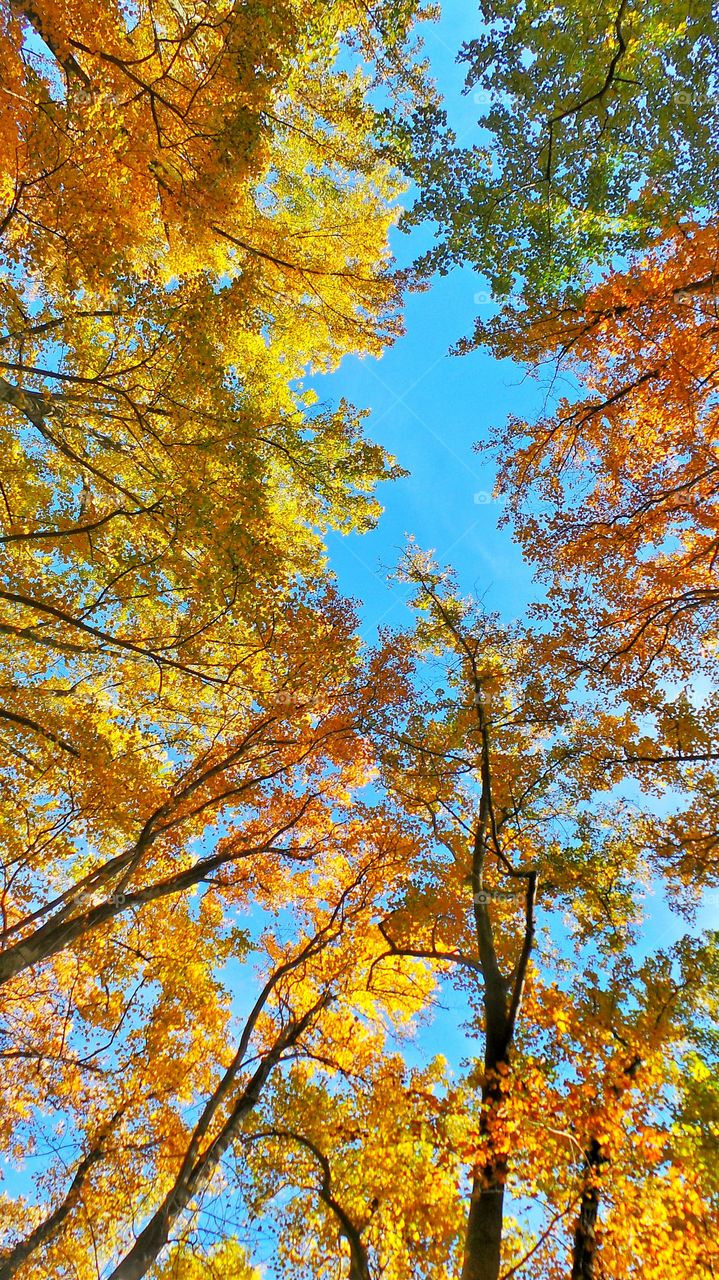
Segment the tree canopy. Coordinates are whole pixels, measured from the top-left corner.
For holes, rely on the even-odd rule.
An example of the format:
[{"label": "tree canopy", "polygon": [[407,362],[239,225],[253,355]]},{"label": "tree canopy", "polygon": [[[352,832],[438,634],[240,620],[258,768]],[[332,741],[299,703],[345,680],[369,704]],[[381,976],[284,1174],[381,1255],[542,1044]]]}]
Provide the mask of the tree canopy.
[{"label": "tree canopy", "polygon": [[[433,11],[416,0],[98,3],[0,2],[0,933],[3,1185],[0,1196],[0,1280],[300,1280],[710,1280],[719,1265],[717,933],[698,933],[691,914],[717,880],[716,149],[715,17],[710,6],[483,5],[483,32],[459,51],[484,132],[468,150],[449,131],[418,40]],[[349,356],[377,356],[402,335],[404,293],[457,264],[476,268],[502,303],[457,349],[483,344],[549,380],[546,413],[497,424],[494,441],[506,520],[541,581],[529,616],[500,618],[463,593],[456,573],[410,539],[395,573],[410,605],[403,625],[362,640],[356,604],[328,567],[327,535],[367,532],[381,516],[377,485],[405,474],[350,402],[320,403],[316,380]],[[643,946],[643,891],[653,880],[688,919],[683,936]],[[439,239],[412,269],[396,267],[390,234],[434,218]],[[462,1027],[441,1043],[446,1001]]]}]

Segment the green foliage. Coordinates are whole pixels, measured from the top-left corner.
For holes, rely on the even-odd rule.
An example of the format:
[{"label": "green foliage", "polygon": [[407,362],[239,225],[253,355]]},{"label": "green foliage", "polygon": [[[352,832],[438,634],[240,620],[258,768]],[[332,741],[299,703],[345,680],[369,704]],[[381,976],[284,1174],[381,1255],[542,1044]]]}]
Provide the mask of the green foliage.
[{"label": "green foliage", "polygon": [[489,282],[498,299],[519,291],[527,301],[585,283],[595,265],[649,242],[663,228],[694,212],[706,216],[717,210],[719,160],[714,142],[719,128],[719,96],[715,53],[717,26],[714,7],[710,2],[615,0],[570,0],[548,6],[536,0],[484,0],[481,6],[484,33],[464,46],[459,57],[467,66],[467,90],[473,96],[484,137],[472,148],[462,147],[437,115],[419,114],[405,131],[404,147],[414,155],[409,167],[422,193],[404,225],[417,225],[428,217],[439,224],[438,244],[422,260],[426,272],[471,263]]}]

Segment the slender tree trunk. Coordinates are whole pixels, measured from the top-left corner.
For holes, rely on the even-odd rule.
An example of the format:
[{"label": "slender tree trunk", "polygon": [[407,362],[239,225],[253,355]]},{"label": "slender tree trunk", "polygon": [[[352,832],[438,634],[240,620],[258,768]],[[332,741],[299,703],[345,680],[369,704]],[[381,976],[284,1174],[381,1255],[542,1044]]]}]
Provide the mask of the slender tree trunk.
[{"label": "slender tree trunk", "polygon": [[[207,1184],[239,1130],[248,1113],[256,1106],[267,1081],[287,1050],[295,1045],[329,998],[327,993],[297,1021],[289,1024],[258,1064],[251,1078],[236,1100],[216,1137],[201,1151],[201,1145],[235,1083],[244,1062],[257,1019],[280,975],[297,966],[296,960],[287,963],[268,980],[248,1019],[235,1057],[206,1104],[195,1128],[173,1188],[136,1238],[134,1245],[108,1276],[108,1280],[142,1280],[165,1246],[178,1219],[190,1203]],[[310,949],[309,943],[300,954],[307,955]]]},{"label": "slender tree trunk", "polygon": [[[502,825],[494,805],[489,710],[492,696],[482,652],[483,640],[477,636],[474,625],[465,633],[463,623],[447,605],[430,574],[413,565],[408,576],[417,583],[436,611],[436,617],[452,638],[454,646],[466,664],[479,733],[478,768],[481,792],[471,848],[471,884],[477,955],[470,967],[482,976],[478,986],[484,1008],[484,1075],[480,1124],[481,1160],[473,1167],[461,1280],[498,1280],[500,1272],[505,1189],[509,1162],[508,1141],[499,1117],[505,1100],[511,1052],[535,935],[534,911],[538,886],[538,869],[529,865],[518,865],[502,844]],[[509,973],[502,972],[490,910],[495,876],[488,875],[488,862],[502,875],[525,887],[525,917],[522,930],[516,930],[522,945]],[[453,956],[460,964],[464,957]]]},{"label": "slender tree trunk", "polygon": [[[602,1167],[607,1163],[608,1157],[602,1153],[601,1143],[592,1136],[584,1152],[584,1181],[579,1213],[575,1230],[571,1280],[595,1280],[596,1272],[597,1240],[596,1234],[600,1199],[600,1179]],[[635,1054],[623,1069],[622,1078],[610,1086],[610,1093],[618,1097],[631,1085],[642,1064],[642,1058]]]},{"label": "slender tree trunk", "polygon": [[504,1194],[507,1172],[507,1152],[495,1148],[492,1134],[499,1109],[502,1104],[501,1079],[497,1070],[501,1060],[495,1059],[486,1066],[489,1074],[483,1090],[480,1134],[488,1143],[488,1154],[484,1165],[474,1171],[465,1241],[465,1253],[461,1280],[495,1280],[499,1277],[503,1228]]},{"label": "slender tree trunk", "polygon": [[596,1240],[596,1231],[599,1203],[599,1191],[597,1183],[597,1174],[603,1162],[599,1143],[593,1138],[585,1154],[586,1166],[586,1179],[580,1205],[580,1209],[575,1232],[573,1257],[572,1280],[595,1280]]}]

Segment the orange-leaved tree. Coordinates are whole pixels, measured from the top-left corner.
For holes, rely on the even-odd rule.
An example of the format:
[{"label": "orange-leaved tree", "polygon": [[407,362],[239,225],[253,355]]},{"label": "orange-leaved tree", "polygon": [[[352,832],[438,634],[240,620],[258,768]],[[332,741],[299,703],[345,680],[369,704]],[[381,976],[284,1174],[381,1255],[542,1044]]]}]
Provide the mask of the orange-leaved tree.
[{"label": "orange-leaved tree", "polygon": [[654,664],[684,675],[713,647],[716,635],[717,465],[714,448],[717,409],[716,400],[717,228],[687,224],[623,271],[610,273],[582,297],[538,318],[525,331],[502,332],[501,350],[575,380],[576,392],[562,398],[552,413],[532,424],[512,419],[499,435],[501,459],[500,480],[523,547],[551,584],[550,600],[572,612],[587,656],[595,665],[644,672]]},{"label": "orange-leaved tree", "polygon": [[[324,592],[322,534],[328,526],[364,529],[376,519],[375,482],[397,472],[391,459],[362,435],[360,416],[348,405],[318,412],[298,381],[307,367],[326,368],[347,352],[379,351],[396,331],[399,293],[388,270],[387,236],[398,186],[382,155],[382,121],[371,103],[372,77],[339,69],[336,48],[346,38],[360,55],[384,12],[349,6],[283,26],[274,10],[256,27],[245,9],[202,9],[190,23],[169,5],[132,18],[114,5],[78,12],[36,5],[7,11],[1,37],[8,70],[3,120],[18,136],[4,153],[10,166],[26,164],[3,222],[4,272],[0,303],[0,420],[4,465],[0,496],[3,663],[0,727],[6,748],[5,794],[19,799],[32,831],[46,801],[60,813],[72,788],[72,814],[119,792],[104,808],[108,848],[120,853],[113,812],[177,769],[200,777],[228,730],[276,695],[296,696],[307,631],[292,618],[302,576],[306,602]],[[162,199],[146,144],[157,112],[161,147],[179,146],[187,171],[178,178],[181,206],[163,249],[146,223],[163,227]],[[232,165],[220,184],[226,221],[213,230],[208,212],[218,140],[241,120],[257,142],[260,165]],[[132,128],[120,133],[134,159],[118,154],[112,118],[125,85]],[[401,45],[414,10],[411,5],[391,30]],[[383,85],[396,74],[389,53],[375,67]],[[257,76],[258,40],[265,41],[269,75]],[[263,103],[243,106],[250,81]],[[39,885],[42,913],[50,899]]]},{"label": "orange-leaved tree", "polygon": [[[410,46],[420,4],[339,2],[331,6],[287,0],[272,6],[250,7],[203,0],[190,11],[165,1],[132,11],[113,0],[68,6],[48,0],[7,0],[1,9],[0,58],[3,73],[0,118],[0,227],[10,260],[64,287],[95,284],[103,290],[128,270],[165,277],[209,271],[217,278],[240,256],[243,276],[261,257],[280,268],[300,252],[307,287],[332,287],[333,273],[370,295],[376,283],[349,249],[343,210],[350,211],[358,194],[364,197],[364,225],[355,213],[356,250],[384,215],[381,189],[371,182],[381,176],[379,111],[367,92],[378,83],[391,91],[396,108],[428,92]],[[302,211],[321,190],[325,205],[315,202],[316,226],[302,227]],[[294,151],[297,164],[294,172],[276,164],[278,151]],[[341,189],[338,176],[353,174],[355,191]],[[276,229],[268,242],[261,228]]]},{"label": "orange-leaved tree", "polygon": [[[383,696],[382,674],[365,669],[339,685],[334,708],[327,705],[328,689],[255,718],[233,751],[207,762],[204,776],[165,783],[165,796],[142,823],[139,838],[104,864],[84,815],[45,827],[32,853],[45,844],[49,877],[61,877],[64,862],[87,874],[42,910],[27,914],[7,944],[3,1006],[4,1056],[15,1068],[4,1076],[4,1143],[16,1161],[35,1149],[51,1151],[62,1133],[64,1160],[47,1159],[37,1204],[27,1194],[3,1201],[0,1277],[31,1275],[38,1268],[57,1275],[70,1266],[78,1276],[95,1275],[96,1257],[114,1280],[140,1280],[177,1235],[187,1234],[267,1083],[288,1057],[308,1056],[345,1071],[356,1056],[355,1008],[377,1028],[403,1020],[426,1002],[432,979],[410,959],[385,975],[373,963],[386,952],[375,906],[409,870],[415,858],[416,839],[369,790],[373,762],[362,732],[362,697],[371,702],[374,722]],[[18,894],[35,884],[25,855],[18,867]]]},{"label": "orange-leaved tree", "polygon": [[[664,1215],[676,1223],[676,1242],[667,1253],[674,1267],[708,1266],[717,1211],[712,1182],[697,1161],[689,1180],[686,1216],[678,1212],[675,1193],[686,1157],[675,1121],[685,1053],[713,980],[708,950],[689,939],[640,963],[631,956],[641,922],[643,886],[660,871],[678,887],[689,870],[681,858],[674,864],[639,807],[640,794],[622,800],[604,793],[647,776],[638,755],[642,728],[570,686],[563,662],[548,663],[543,636],[501,625],[459,596],[454,581],[413,549],[402,566],[419,611],[415,633],[388,642],[414,659],[413,687],[376,731],[383,783],[402,807],[404,827],[418,838],[405,874],[374,906],[383,943],[371,969],[393,982],[397,964],[411,960],[428,967],[445,994],[454,988],[450,1009],[465,1025],[469,1070],[436,1061],[426,1077],[389,1062],[357,1027],[352,1068],[338,1074],[321,1062],[292,1074],[267,1096],[254,1126],[239,1139],[251,1167],[246,1193],[253,1212],[275,1219],[279,1266],[289,1277],[346,1267],[354,1280],[382,1277],[496,1277],[521,1272],[586,1280],[626,1247],[621,1205],[624,1192],[638,1204],[632,1228],[638,1264],[663,1276],[659,1227]],[[683,1262],[681,1233],[686,1226],[697,1247]]]},{"label": "orange-leaved tree", "polygon": [[[469,1208],[464,1239],[463,1280],[494,1280],[499,1275],[508,1181],[521,1188],[525,1167],[519,1154],[518,1123],[510,1119],[515,1090],[522,1087],[522,1069],[514,1066],[516,1037],[541,1039],[553,1022],[557,1007],[536,993],[536,915],[539,901],[550,911],[569,899],[580,928],[614,929],[635,915],[633,884],[639,864],[637,843],[622,838],[623,810],[598,807],[596,793],[609,789],[622,776],[610,759],[615,721],[606,714],[602,736],[586,732],[597,709],[572,699],[561,664],[536,664],[543,647],[523,628],[505,628],[459,595],[452,575],[439,571],[429,558],[411,548],[402,565],[401,577],[412,586],[418,617],[411,647],[427,685],[438,678],[443,687],[418,697],[404,722],[391,723],[383,739],[384,782],[426,831],[427,853],[419,871],[391,904],[382,926],[389,957],[421,957],[437,970],[454,973],[464,996],[469,1024],[480,1044],[464,1096],[465,1123],[458,1150],[469,1169]],[[530,1027],[523,1030],[522,1004],[530,998]]]},{"label": "orange-leaved tree", "polygon": [[[350,1005],[381,936],[372,932],[370,902],[411,854],[391,815],[362,798],[373,772],[363,720],[390,707],[402,683],[402,662],[362,660],[354,615],[327,578],[322,537],[328,527],[366,529],[379,513],[373,485],[397,470],[382,449],[365,439],[352,406],[316,411],[302,375],[334,366],[346,353],[379,353],[399,330],[400,281],[391,275],[388,235],[401,185],[383,153],[392,112],[373,98],[389,91],[396,111],[427,90],[407,45],[415,4],[239,6],[68,7],[7,5],[1,12],[0,426],[5,464],[0,485],[2,581],[2,962],[4,1034],[7,1147],[18,1160],[43,1142],[43,1113],[65,1126],[68,1160],[47,1157],[36,1193],[3,1201],[1,1273],[96,1273],[96,1248],[115,1279],[144,1275],[188,1216],[273,1071],[317,1034],[342,1044],[344,1013],[327,1010],[330,994]],[[223,969],[253,962],[260,968],[257,1004],[234,1010]],[[268,925],[259,940],[242,927],[241,916]]]}]

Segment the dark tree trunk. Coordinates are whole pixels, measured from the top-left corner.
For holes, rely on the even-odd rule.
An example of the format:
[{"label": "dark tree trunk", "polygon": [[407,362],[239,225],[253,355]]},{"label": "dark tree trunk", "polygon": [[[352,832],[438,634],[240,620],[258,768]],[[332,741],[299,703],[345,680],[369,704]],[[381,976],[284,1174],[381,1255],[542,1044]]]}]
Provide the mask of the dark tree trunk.
[{"label": "dark tree trunk", "polygon": [[462,1273],[462,1280],[496,1280],[499,1274],[503,1224],[504,1190],[504,1170],[484,1170],[474,1177],[467,1226],[464,1263]]},{"label": "dark tree trunk", "polygon": [[585,1154],[586,1166],[586,1178],[581,1200],[579,1214],[575,1231],[573,1257],[572,1280],[595,1280],[595,1266],[597,1242],[596,1232],[599,1204],[599,1192],[597,1181],[598,1172],[604,1162],[599,1143],[593,1138]]},{"label": "dark tree trunk", "polygon": [[488,1037],[487,1047],[489,1051],[486,1062],[486,1069],[489,1073],[483,1090],[480,1134],[488,1141],[488,1155],[484,1165],[474,1171],[465,1241],[465,1253],[461,1280],[496,1280],[499,1275],[503,1227],[504,1193],[507,1171],[506,1152],[495,1148],[492,1137],[493,1128],[502,1101],[501,1078],[497,1068],[504,1061],[492,1053],[492,1037]]}]

